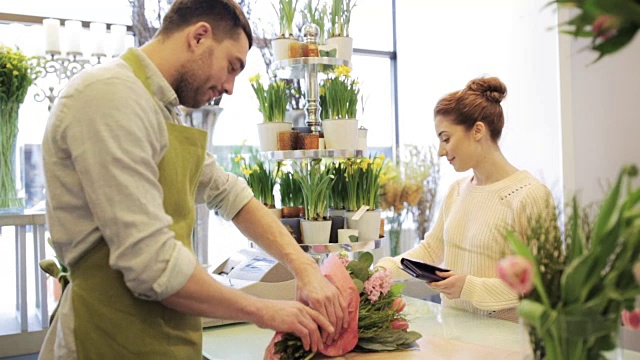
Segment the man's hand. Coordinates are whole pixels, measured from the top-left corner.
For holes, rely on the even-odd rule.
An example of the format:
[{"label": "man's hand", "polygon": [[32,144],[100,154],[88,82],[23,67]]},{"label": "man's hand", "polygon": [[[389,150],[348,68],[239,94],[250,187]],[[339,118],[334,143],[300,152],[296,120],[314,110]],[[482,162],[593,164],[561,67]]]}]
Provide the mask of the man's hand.
[{"label": "man's hand", "polygon": [[297,299],[305,304],[316,310],[326,318],[331,324],[334,330],[322,332],[322,339],[324,343],[330,344],[342,334],[342,331],[348,327],[349,321],[347,304],[339,290],[324,277],[317,269],[308,273],[302,278],[297,279],[296,286]]},{"label": "man's hand", "polygon": [[293,333],[298,336],[302,340],[304,348],[313,352],[317,352],[323,350],[323,343],[320,331],[320,327],[324,333],[333,333],[334,329],[327,319],[317,311],[297,301],[285,301],[265,300],[259,304],[259,316],[251,321],[261,328],[269,328],[278,332]]},{"label": "man's hand", "polygon": [[443,294],[449,299],[455,299],[459,298],[465,283],[466,279],[466,275],[457,274],[452,271],[444,272],[436,271],[436,274],[441,277],[446,278],[441,281],[427,283],[428,286],[439,292]]}]

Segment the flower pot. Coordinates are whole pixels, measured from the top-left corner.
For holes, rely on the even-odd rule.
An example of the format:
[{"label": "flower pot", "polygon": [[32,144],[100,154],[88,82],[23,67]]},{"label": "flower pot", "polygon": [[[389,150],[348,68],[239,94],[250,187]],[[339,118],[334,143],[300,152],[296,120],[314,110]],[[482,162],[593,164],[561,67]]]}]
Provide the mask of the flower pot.
[{"label": "flower pot", "polygon": [[356,212],[348,211],[346,215],[347,219],[347,228],[352,229],[357,229],[359,236],[359,241],[366,241],[379,239],[379,235],[381,212],[380,210],[370,210],[372,211],[367,211],[357,220],[352,219]]},{"label": "flower pot", "polygon": [[326,120],[322,120],[322,126],[324,134],[325,144],[325,149],[343,149],[352,150],[357,148],[358,142],[358,119],[328,119]]},{"label": "flower pot", "polygon": [[290,38],[276,38],[271,41],[271,44],[273,53],[274,61],[278,61],[290,58],[288,55],[289,53],[289,44],[297,40]]},{"label": "flower pot", "polygon": [[336,53],[336,58],[344,59],[350,62],[352,57],[353,49],[353,39],[350,37],[339,36],[337,37],[332,37],[326,40],[327,48],[336,48],[337,52]]},{"label": "flower pot", "polygon": [[314,221],[302,219],[300,223],[301,230],[303,243],[312,245],[317,244],[325,244],[329,243],[332,221],[328,220]]},{"label": "flower pot", "polygon": [[258,131],[260,146],[259,145],[260,151],[273,151],[278,150],[278,134],[279,132],[291,130],[291,124],[286,122],[264,122],[259,124],[258,125]]}]

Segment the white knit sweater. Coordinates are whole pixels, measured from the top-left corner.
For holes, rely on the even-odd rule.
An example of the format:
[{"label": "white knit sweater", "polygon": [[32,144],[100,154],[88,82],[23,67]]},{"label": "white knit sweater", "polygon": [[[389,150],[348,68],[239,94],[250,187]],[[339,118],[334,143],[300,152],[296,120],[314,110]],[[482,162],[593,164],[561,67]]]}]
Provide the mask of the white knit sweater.
[{"label": "white knit sweater", "polygon": [[410,277],[400,269],[400,258],[407,257],[442,266],[458,273],[468,275],[459,299],[451,299],[441,296],[443,305],[461,308],[474,313],[514,321],[518,320],[515,308],[519,302],[519,296],[497,277],[497,262],[511,252],[504,235],[507,229],[513,229],[523,236],[526,231],[527,220],[539,216],[554,216],[555,210],[552,195],[548,189],[526,171],[520,171],[500,181],[486,186],[479,186],[471,183],[471,177],[456,181],[449,190],[433,228],[415,248],[393,258],[389,257],[381,259],[377,265],[392,271],[394,278],[405,279]]}]

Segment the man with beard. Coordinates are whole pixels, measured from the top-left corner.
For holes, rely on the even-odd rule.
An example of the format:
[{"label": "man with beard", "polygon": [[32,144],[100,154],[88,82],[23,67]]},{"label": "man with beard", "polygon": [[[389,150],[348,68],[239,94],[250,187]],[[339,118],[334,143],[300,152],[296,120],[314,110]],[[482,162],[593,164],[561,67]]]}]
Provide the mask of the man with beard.
[{"label": "man with beard", "polygon": [[[201,107],[222,94],[232,94],[235,78],[243,69],[252,41],[251,29],[241,10],[233,0],[178,0],[173,3],[154,39],[139,49],[131,49],[111,63],[82,72],[70,82],[52,110],[43,141],[44,163],[47,187],[47,218],[53,246],[59,259],[69,268],[71,282],[64,293],[40,353],[41,358],[72,359],[202,359],[200,316],[247,321],[278,331],[294,333],[302,338],[306,347],[316,351],[337,337],[348,324],[346,304],[337,289],[324,278],[313,260],[304,254],[285,228],[255,199],[244,181],[223,171],[206,152],[206,132],[181,125],[176,109],[179,104],[194,108]],[[195,203],[205,203],[233,222],[248,237],[289,267],[296,278],[298,301],[273,301],[256,298],[218,284],[197,263],[190,246]]]}]

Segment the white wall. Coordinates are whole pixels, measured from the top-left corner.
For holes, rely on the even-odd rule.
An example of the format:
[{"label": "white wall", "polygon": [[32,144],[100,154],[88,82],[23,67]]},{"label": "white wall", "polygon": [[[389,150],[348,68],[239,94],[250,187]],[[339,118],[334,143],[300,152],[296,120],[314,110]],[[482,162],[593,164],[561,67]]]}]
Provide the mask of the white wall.
[{"label": "white wall", "polygon": [[[598,62],[593,63],[598,54],[584,48],[589,45],[587,40],[576,41],[565,35],[560,40],[563,135],[563,155],[566,194],[571,194],[576,190],[584,203],[602,199],[608,186],[616,177],[621,167],[626,164],[633,163],[640,165],[640,72],[638,68],[640,64],[640,36],[637,35],[632,43],[619,52],[604,58]],[[567,13],[560,13],[561,19],[567,17]]]}]

